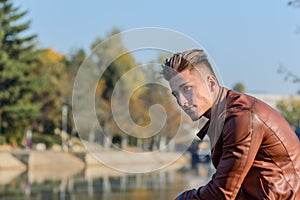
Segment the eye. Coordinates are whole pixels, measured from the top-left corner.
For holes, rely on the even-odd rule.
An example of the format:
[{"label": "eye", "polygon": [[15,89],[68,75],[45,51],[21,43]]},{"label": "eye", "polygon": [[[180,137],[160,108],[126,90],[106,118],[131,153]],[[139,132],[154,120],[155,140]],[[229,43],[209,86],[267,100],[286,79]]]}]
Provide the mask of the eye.
[{"label": "eye", "polygon": [[192,88],[192,87],[187,85],[185,86],[184,86],[183,90],[186,92],[191,90]]}]

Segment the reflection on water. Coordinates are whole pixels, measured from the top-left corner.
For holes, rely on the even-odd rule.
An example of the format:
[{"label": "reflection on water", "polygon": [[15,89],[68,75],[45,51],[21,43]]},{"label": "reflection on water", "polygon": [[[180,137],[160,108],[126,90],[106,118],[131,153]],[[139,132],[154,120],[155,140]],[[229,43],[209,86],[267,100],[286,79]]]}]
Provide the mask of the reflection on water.
[{"label": "reflection on water", "polygon": [[0,199],[14,199],[63,200],[78,200],[85,199],[90,200],[95,199],[112,200],[123,199],[127,200],[136,199],[150,200],[157,199],[172,199],[184,190],[198,187],[208,182],[213,172],[211,165],[209,164],[200,164],[192,170],[189,166],[179,169],[170,168],[152,173],[140,174],[127,174],[115,171],[105,167],[88,167],[83,170],[65,169],[45,169],[21,171],[0,171]]}]

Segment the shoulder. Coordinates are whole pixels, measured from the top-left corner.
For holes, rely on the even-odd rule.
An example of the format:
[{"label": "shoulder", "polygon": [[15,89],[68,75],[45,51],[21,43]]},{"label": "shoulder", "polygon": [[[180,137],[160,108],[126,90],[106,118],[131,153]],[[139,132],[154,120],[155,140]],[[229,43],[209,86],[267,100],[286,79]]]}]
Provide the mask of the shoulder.
[{"label": "shoulder", "polygon": [[[235,140],[235,141],[236,142],[243,139],[244,138],[251,133],[253,126],[252,128],[253,122],[252,124],[253,119],[255,116],[253,112],[253,110],[255,107],[258,100],[254,97],[249,95],[240,93],[229,89],[226,98],[226,110],[225,123],[223,129],[223,136],[225,140],[231,138],[230,140]],[[235,142],[231,141],[229,142]]]},{"label": "shoulder", "polygon": [[247,111],[251,111],[254,107],[257,101],[260,101],[255,98],[255,97],[245,94],[243,94],[233,90],[228,90],[226,97],[226,110],[227,114],[234,113],[232,112]]}]

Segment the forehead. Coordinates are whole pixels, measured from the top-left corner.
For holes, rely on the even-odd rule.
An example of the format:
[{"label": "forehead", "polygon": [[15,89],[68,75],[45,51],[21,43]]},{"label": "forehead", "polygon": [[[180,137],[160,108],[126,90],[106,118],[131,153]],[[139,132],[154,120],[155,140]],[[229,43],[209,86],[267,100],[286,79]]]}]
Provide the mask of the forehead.
[{"label": "forehead", "polygon": [[185,84],[186,83],[196,83],[198,84],[203,82],[203,80],[200,73],[196,70],[184,70],[181,72],[179,72],[169,80],[170,87],[176,89],[174,88],[179,88],[180,86]]}]

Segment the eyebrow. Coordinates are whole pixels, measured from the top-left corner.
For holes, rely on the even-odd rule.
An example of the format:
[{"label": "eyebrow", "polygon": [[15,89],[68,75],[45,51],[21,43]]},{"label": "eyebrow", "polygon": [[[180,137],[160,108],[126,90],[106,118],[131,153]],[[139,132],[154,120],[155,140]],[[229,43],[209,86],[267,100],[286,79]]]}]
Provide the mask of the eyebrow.
[{"label": "eyebrow", "polygon": [[190,83],[187,82],[182,83],[179,87],[180,88],[184,87],[186,85]]},{"label": "eyebrow", "polygon": [[[179,84],[179,88],[181,88],[190,83],[186,82],[185,82],[183,83],[180,85]],[[171,91],[171,92],[173,95],[177,93],[177,91]]]}]

